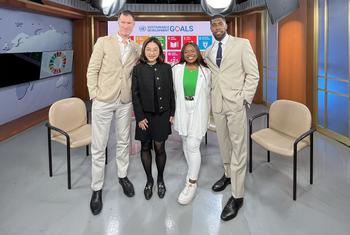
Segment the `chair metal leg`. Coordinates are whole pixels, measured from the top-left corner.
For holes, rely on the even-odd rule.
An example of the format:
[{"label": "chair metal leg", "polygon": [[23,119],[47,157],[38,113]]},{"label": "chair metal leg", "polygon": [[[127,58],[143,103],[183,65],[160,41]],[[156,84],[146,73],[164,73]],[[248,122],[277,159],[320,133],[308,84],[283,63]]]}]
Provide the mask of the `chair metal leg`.
[{"label": "chair metal leg", "polygon": [[252,173],[252,140],[251,135],[251,131],[250,129],[249,140],[249,173]]},{"label": "chair metal leg", "polygon": [[310,138],[310,184],[313,184],[313,133],[311,133]]},{"label": "chair metal leg", "polygon": [[267,162],[270,162],[270,151],[267,151]]},{"label": "chair metal leg", "polygon": [[86,156],[89,156],[89,145],[86,145]]},{"label": "chair metal leg", "polygon": [[108,145],[105,150],[105,165],[109,164],[108,163]]},{"label": "chair metal leg", "polygon": [[296,200],[296,191],[297,175],[297,153],[296,149],[294,149],[293,158],[293,200]]},{"label": "chair metal leg", "polygon": [[206,131],[205,138],[205,145],[207,145],[207,133]]},{"label": "chair metal leg", "polygon": [[67,148],[67,168],[68,184],[68,189],[71,189],[71,173],[70,158],[70,144],[68,141]]},{"label": "chair metal leg", "polygon": [[51,138],[51,130],[52,129],[48,128],[48,149],[49,165],[49,175],[51,178],[53,174],[52,173],[52,153]]}]

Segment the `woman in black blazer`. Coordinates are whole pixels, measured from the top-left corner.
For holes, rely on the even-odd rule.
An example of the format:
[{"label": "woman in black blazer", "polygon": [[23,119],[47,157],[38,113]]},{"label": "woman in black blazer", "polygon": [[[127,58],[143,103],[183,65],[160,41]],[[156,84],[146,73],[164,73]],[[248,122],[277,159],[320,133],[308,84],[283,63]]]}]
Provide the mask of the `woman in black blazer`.
[{"label": "woman in black blazer", "polygon": [[175,103],[171,65],[164,63],[164,57],[161,45],[158,39],[154,37],[150,37],[143,43],[142,52],[140,59],[140,63],[135,66],[133,70],[132,85],[132,100],[137,124],[136,129],[135,139],[141,141],[141,159],[147,178],[147,182],[143,192],[147,200],[151,198],[154,181],[152,175],[152,158],[151,151],[153,142],[156,158],[156,163],[158,171],[157,184],[159,197],[163,199],[166,189],[163,178],[163,174],[166,161],[165,142],[171,132],[171,124],[175,111]]}]

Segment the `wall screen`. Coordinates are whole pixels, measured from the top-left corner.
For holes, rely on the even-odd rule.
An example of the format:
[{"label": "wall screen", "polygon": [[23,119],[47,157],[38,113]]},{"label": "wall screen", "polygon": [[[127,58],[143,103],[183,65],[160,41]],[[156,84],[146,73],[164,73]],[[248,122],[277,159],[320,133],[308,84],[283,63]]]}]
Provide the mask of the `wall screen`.
[{"label": "wall screen", "polygon": [[[134,41],[141,46],[145,39],[151,36],[154,36],[158,38],[162,44],[166,62],[173,64],[178,62],[180,58],[180,52],[183,45],[187,42],[191,41],[196,43],[199,47],[201,51],[204,51],[211,46],[213,39],[212,34],[210,30],[210,23],[207,21],[162,21],[158,22],[152,21],[137,21],[135,25],[134,30],[130,38]],[[108,21],[108,35],[115,34],[118,30],[118,21]]]}]

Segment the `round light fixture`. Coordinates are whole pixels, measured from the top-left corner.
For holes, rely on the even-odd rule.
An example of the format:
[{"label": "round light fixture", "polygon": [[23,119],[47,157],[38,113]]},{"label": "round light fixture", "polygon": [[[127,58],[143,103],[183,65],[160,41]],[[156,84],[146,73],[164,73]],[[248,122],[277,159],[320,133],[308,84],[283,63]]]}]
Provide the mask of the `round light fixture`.
[{"label": "round light fixture", "polygon": [[91,3],[92,6],[102,11],[104,15],[108,17],[112,17],[116,15],[122,8],[124,5],[126,1],[127,0],[92,0]]},{"label": "round light fixture", "polygon": [[216,15],[223,15],[225,16],[231,14],[234,9],[236,5],[235,0],[201,0],[201,5],[204,12],[211,16]]}]

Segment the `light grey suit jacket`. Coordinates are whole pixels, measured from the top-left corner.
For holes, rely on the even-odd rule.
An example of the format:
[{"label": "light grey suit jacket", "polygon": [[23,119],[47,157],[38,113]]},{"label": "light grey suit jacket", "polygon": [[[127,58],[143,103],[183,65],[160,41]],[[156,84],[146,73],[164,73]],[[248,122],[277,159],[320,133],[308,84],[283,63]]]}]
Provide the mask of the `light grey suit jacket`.
[{"label": "light grey suit jacket", "polygon": [[121,103],[127,103],[131,102],[131,80],[132,70],[139,58],[140,52],[140,48],[135,42],[131,41],[131,48],[124,64],[122,63],[120,50],[118,40],[116,35],[108,36],[98,38],[91,56],[87,72],[87,83],[90,99],[96,98],[97,100],[109,103],[115,102],[120,96]]},{"label": "light grey suit jacket", "polygon": [[222,110],[223,103],[223,98],[229,101],[230,109],[234,111],[242,110],[245,103],[250,104],[253,100],[256,89],[258,85],[259,78],[259,74],[257,62],[255,55],[251,47],[249,40],[228,35],[228,40],[225,46],[220,68],[216,64],[216,62],[211,60],[210,57],[211,51],[213,47],[210,47],[205,53],[204,57],[212,73],[212,88],[211,93],[212,111],[219,114]]}]

